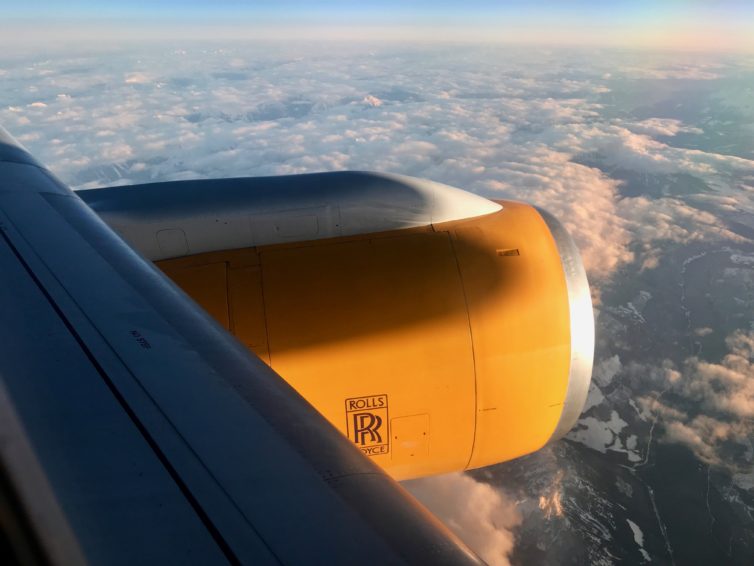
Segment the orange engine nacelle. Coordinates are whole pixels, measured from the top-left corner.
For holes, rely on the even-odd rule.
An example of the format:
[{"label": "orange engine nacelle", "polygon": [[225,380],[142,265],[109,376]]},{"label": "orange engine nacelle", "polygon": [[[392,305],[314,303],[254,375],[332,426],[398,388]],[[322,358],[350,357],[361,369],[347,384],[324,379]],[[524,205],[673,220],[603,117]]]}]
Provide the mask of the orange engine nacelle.
[{"label": "orange engine nacelle", "polygon": [[591,376],[594,333],[589,290],[577,250],[561,225],[549,215],[523,203],[501,202],[502,210],[472,218],[386,232],[211,252],[155,262],[161,269],[239,339],[277,371],[337,427],[395,478],[404,479],[489,465],[530,453],[570,430],[582,410]]}]

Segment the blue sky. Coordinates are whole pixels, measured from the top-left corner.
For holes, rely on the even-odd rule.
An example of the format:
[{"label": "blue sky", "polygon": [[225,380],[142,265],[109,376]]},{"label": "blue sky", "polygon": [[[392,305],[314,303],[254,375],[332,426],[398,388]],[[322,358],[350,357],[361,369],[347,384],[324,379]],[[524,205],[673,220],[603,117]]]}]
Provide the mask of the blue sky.
[{"label": "blue sky", "polygon": [[295,0],[221,0],[210,2],[194,0],[143,0],[98,2],[93,0],[74,0],[65,2],[46,0],[32,0],[24,2],[0,2],[6,17],[37,17],[75,19],[92,19],[112,17],[145,18],[158,17],[181,19],[272,18],[284,20],[291,18],[341,18],[368,19],[375,16],[396,21],[415,18],[441,19],[461,16],[482,21],[490,17],[515,17],[519,19],[547,19],[551,17],[578,17],[594,23],[622,20],[637,22],[654,17],[674,17],[681,18],[716,15],[725,19],[736,19],[744,12],[752,13],[750,3],[738,1],[706,2],[691,0],[667,0],[662,2],[641,0],[630,1],[620,0],[609,2],[590,0],[561,1],[546,0],[514,1],[469,0],[464,2],[444,0],[325,0],[317,1]]}]

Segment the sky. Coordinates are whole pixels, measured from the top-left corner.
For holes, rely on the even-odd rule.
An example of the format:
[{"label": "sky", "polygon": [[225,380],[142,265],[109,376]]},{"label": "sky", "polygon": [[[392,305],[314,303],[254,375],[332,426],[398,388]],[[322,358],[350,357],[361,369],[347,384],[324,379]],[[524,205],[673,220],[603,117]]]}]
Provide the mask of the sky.
[{"label": "sky", "polygon": [[51,40],[156,39],[184,38],[203,39],[303,39],[455,41],[469,41],[661,48],[708,51],[713,50],[754,51],[754,3],[738,1],[667,0],[662,2],[617,0],[613,2],[591,0],[561,1],[546,0],[518,1],[469,0],[463,3],[444,0],[360,0],[327,0],[314,2],[301,0],[259,1],[222,0],[211,2],[169,0],[96,2],[91,0],[15,2],[0,0],[3,16],[0,26],[0,43],[46,42]]}]

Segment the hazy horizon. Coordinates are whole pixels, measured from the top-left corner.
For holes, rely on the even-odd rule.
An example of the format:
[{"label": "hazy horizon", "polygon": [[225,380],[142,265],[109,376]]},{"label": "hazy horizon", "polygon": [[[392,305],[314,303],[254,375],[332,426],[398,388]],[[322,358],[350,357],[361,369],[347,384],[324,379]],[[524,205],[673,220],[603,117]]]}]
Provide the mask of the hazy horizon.
[{"label": "hazy horizon", "polygon": [[46,45],[56,41],[235,40],[303,40],[459,42],[663,49],[690,51],[721,51],[754,52],[754,4],[733,1],[707,3],[691,0],[656,3],[646,1],[605,3],[594,1],[561,2],[549,1],[519,2],[494,2],[479,0],[463,3],[418,1],[406,2],[368,0],[356,3],[342,0],[329,0],[313,4],[294,0],[248,4],[234,0],[223,0],[207,5],[197,1],[179,2],[173,0],[99,3],[88,0],[75,0],[64,4],[43,0],[3,6],[0,45]]}]

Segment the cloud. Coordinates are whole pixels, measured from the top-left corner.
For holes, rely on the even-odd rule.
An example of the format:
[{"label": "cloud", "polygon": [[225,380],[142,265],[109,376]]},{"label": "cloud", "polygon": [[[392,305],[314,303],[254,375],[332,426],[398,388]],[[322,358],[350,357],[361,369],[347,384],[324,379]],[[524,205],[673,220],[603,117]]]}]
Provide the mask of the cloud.
[{"label": "cloud", "polygon": [[128,73],[124,79],[125,84],[144,84],[149,83],[152,79],[149,75],[144,73],[138,72],[131,72],[133,73]]},{"label": "cloud", "polygon": [[684,244],[700,241],[709,242],[745,242],[746,238],[735,233],[724,227],[717,216],[709,212],[700,210],[677,198],[650,198],[642,196],[621,199],[616,203],[617,213],[623,220],[625,228],[631,235],[632,248],[639,262],[641,269],[653,269],[659,264],[661,256],[665,254],[665,244],[669,242]]},{"label": "cloud", "polygon": [[[0,123],[28,141],[31,151],[76,188],[184,178],[271,175],[342,169],[380,170],[429,178],[498,198],[511,198],[536,203],[557,215],[577,239],[591,280],[602,287],[623,267],[635,263],[644,270],[657,267],[667,242],[734,240],[736,236],[722,228],[712,212],[740,207],[742,179],[754,176],[754,160],[671,146],[655,138],[699,131],[678,119],[651,117],[641,120],[604,116],[604,98],[616,78],[631,76],[639,62],[626,55],[584,58],[577,51],[569,55],[569,65],[551,63],[551,54],[528,49],[400,50],[357,45],[348,53],[321,50],[265,49],[248,43],[229,50],[188,44],[179,50],[113,49],[105,55],[71,54],[13,67],[0,88],[11,106],[0,110]],[[612,170],[627,170],[644,175],[690,175],[715,192],[693,198],[623,194],[626,183]],[[720,62],[659,62],[652,72],[685,77],[726,70]]]},{"label": "cloud", "polygon": [[[695,356],[686,357],[679,364],[667,359],[659,363],[636,362],[622,363],[616,355],[597,363],[585,413],[568,438],[603,453],[608,451],[624,453],[629,462],[646,462],[649,447],[637,449],[639,445],[652,440],[652,434],[641,437],[642,427],[635,422],[628,426],[635,413],[639,420],[647,423],[645,431],[653,430],[658,422],[661,426],[654,433],[654,438],[664,443],[680,444],[689,448],[700,462],[727,472],[736,484],[745,489],[754,489],[754,330],[738,330],[731,333],[725,340],[727,351],[718,362],[710,362]],[[693,333],[699,336],[709,335],[711,329],[702,326]],[[618,388],[612,387],[619,375]]]},{"label": "cloud", "polygon": [[665,379],[665,390],[672,392],[672,396],[664,395],[661,401],[654,397],[640,397],[639,402],[647,411],[661,418],[664,426],[662,441],[682,444],[691,449],[702,462],[728,470],[732,473],[748,476],[754,464],[754,331],[736,330],[725,339],[728,351],[719,363],[711,363],[692,356],[685,360],[680,371],[669,369],[674,365],[666,361],[665,369],[657,374],[656,386],[663,387],[660,382]]},{"label": "cloud", "polygon": [[688,420],[679,420],[666,422],[664,440],[668,442],[674,442],[682,444],[692,449],[700,460],[708,464],[727,467],[729,463],[723,461],[718,451],[719,444],[729,440],[736,441],[744,441],[751,430],[740,423],[728,423],[704,415],[700,415]]},{"label": "cloud", "polygon": [[505,169],[498,170],[497,178],[481,183],[489,192],[494,191],[507,198],[528,201],[547,209],[560,218],[579,246],[588,273],[595,278],[605,278],[614,271],[616,267],[633,259],[633,254],[628,248],[631,238],[626,222],[618,213],[616,195],[618,184],[597,169],[570,162],[568,154],[537,148],[524,163],[509,163]]},{"label": "cloud", "polygon": [[687,361],[684,374],[685,379],[681,383],[681,391],[687,396],[700,404],[704,408],[715,413],[741,419],[754,419],[754,331],[747,332],[737,331],[729,336],[726,340],[728,352],[720,363],[711,363],[692,357]]},{"label": "cloud", "polygon": [[652,136],[674,136],[680,133],[685,133],[702,134],[703,130],[695,127],[685,126],[682,121],[676,119],[664,118],[651,118],[641,121],[627,124],[628,129],[640,134]]},{"label": "cloud", "polygon": [[674,79],[697,80],[713,80],[718,79],[722,76],[712,68],[702,65],[673,65],[669,66],[662,66],[654,68],[648,67],[632,67],[623,69],[623,72],[629,77],[642,79],[658,79],[663,80]]},{"label": "cloud", "polygon": [[378,107],[383,105],[383,101],[377,97],[370,94],[371,95],[366,95],[363,100],[363,104],[374,107]]},{"label": "cloud", "polygon": [[120,162],[133,156],[133,150],[128,144],[104,144],[100,151],[103,158],[116,162]]},{"label": "cloud", "polygon": [[490,566],[507,566],[515,541],[514,529],[521,523],[522,518],[515,504],[502,491],[462,473],[454,473],[405,482],[403,485],[433,513],[440,519]]},{"label": "cloud", "polygon": [[701,56],[697,54],[667,53],[663,55],[658,53],[650,59],[646,57],[641,57],[638,53],[628,54],[621,60],[616,69],[609,72],[614,76],[643,80],[666,81],[680,80],[693,81],[707,81],[719,79],[725,75],[727,70],[727,65],[718,58]]}]

